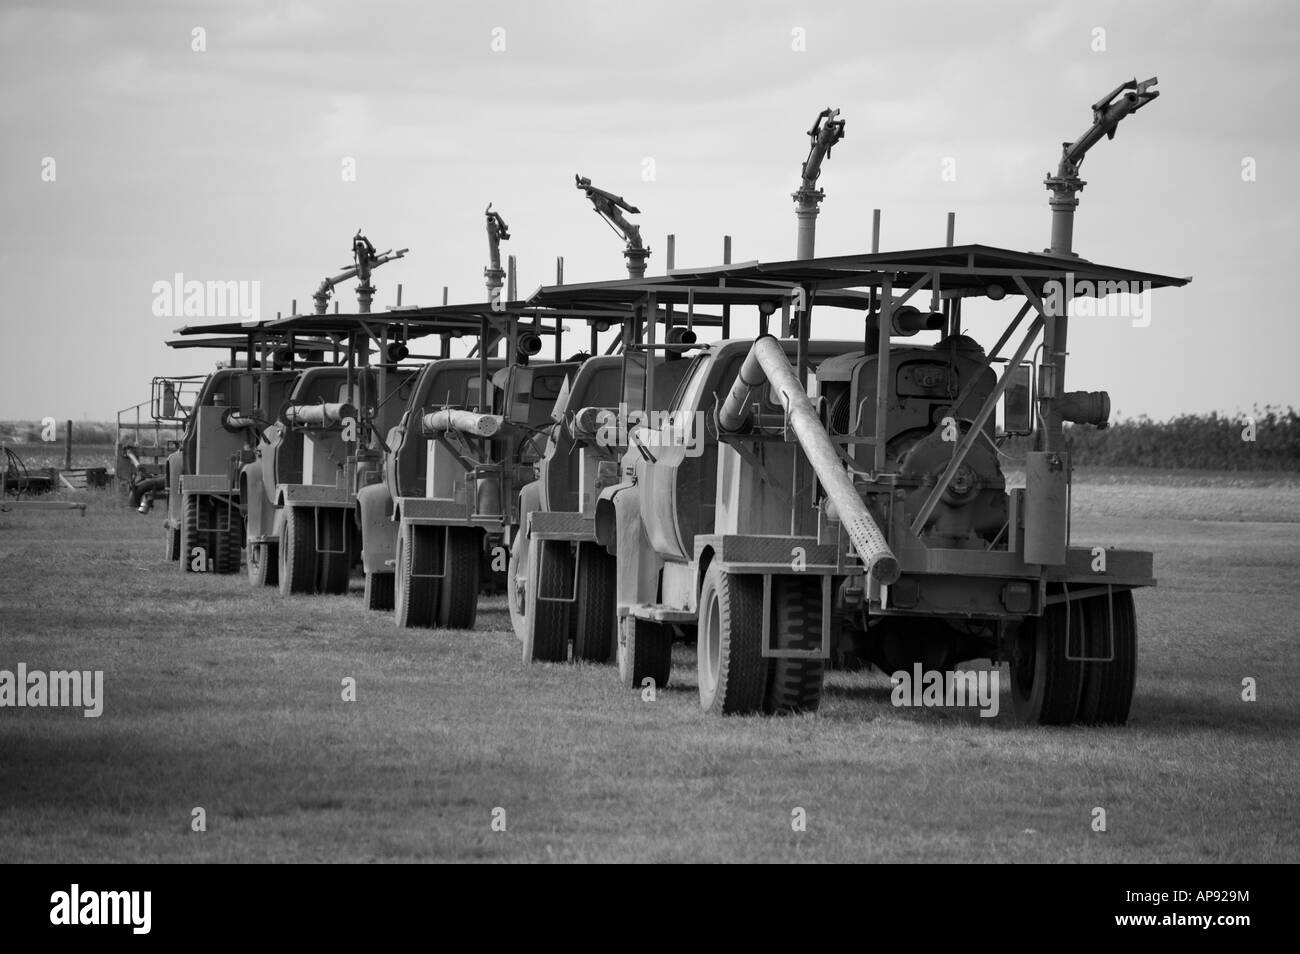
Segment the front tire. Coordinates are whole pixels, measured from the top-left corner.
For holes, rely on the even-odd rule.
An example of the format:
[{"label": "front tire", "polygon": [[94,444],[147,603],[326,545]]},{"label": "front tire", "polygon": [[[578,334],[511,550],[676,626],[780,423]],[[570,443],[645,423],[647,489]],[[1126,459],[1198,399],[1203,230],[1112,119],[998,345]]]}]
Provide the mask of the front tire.
[{"label": "front tire", "polygon": [[365,572],[364,602],[367,609],[375,611],[390,611],[394,609],[395,591],[395,573],[389,572]]},{"label": "front tire", "polygon": [[433,627],[437,593],[436,581],[416,574],[431,572],[424,549],[416,546],[419,536],[414,525],[403,523],[398,535],[394,598],[395,623],[400,628]]},{"label": "front tire", "polygon": [[526,639],[527,615],[529,551],[528,539],[521,526],[516,532],[513,539],[507,573],[507,601],[511,622],[517,638],[522,642]]},{"label": "front tire", "polygon": [[278,544],[269,542],[251,543],[247,546],[247,570],[250,583],[253,587],[274,586],[278,585]]},{"label": "front tire", "polygon": [[316,551],[313,530],[312,512],[309,508],[297,507],[286,507],[283,517],[279,545],[279,590],[282,595],[303,594],[313,593],[316,588]]},{"label": "front tire", "polygon": [[707,569],[699,601],[697,663],[701,707],[707,712],[717,715],[747,714],[762,710],[767,686],[767,661],[762,656],[762,580],[761,576],[729,574],[713,563]]}]

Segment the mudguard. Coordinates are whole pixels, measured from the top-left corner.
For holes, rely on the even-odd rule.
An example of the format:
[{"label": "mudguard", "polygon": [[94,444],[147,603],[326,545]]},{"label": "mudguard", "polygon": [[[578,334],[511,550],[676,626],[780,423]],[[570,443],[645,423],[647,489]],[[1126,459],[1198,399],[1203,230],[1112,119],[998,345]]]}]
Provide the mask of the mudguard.
[{"label": "mudguard", "polygon": [[260,463],[254,462],[243,466],[240,478],[240,502],[245,514],[247,533],[250,538],[263,537],[273,532],[274,524],[273,509],[266,495]]},{"label": "mudguard", "polygon": [[183,469],[183,451],[177,450],[168,456],[166,460],[166,469],[168,493],[167,514],[165,525],[167,529],[177,529],[182,526],[183,518],[183,505],[180,486],[181,473]]},{"label": "mudguard", "polygon": [[596,522],[597,541],[616,556],[616,603],[620,616],[626,614],[626,608],[636,604],[658,602],[659,576],[664,561],[652,549],[645,535],[641,517],[641,486],[628,482],[606,487],[597,503]]},{"label": "mudguard", "polygon": [[391,573],[395,569],[388,563],[395,560],[399,527],[394,518],[394,501],[386,484],[376,483],[362,488],[357,495],[357,516],[361,530],[362,552],[362,564],[366,573]]},{"label": "mudguard", "polygon": [[527,536],[529,532],[531,514],[541,508],[541,494],[542,488],[540,480],[535,480],[523,486],[519,494],[519,515],[518,532]]}]

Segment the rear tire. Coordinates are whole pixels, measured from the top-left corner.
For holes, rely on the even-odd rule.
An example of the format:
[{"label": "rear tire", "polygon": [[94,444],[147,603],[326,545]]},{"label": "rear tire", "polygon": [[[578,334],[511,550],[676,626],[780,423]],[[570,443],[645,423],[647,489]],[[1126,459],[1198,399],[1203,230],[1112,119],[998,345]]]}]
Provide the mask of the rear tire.
[{"label": "rear tire", "polygon": [[313,529],[312,511],[308,508],[298,507],[285,507],[279,545],[279,590],[282,595],[315,593],[316,585],[316,553]]},{"label": "rear tire", "polygon": [[183,521],[180,531],[180,564],[183,572],[194,572],[193,563],[197,556],[192,551],[197,547],[203,549],[201,565],[203,569],[197,572],[205,572],[207,568],[207,559],[212,555],[198,528],[199,524],[200,502],[197,495],[191,494],[183,497],[182,505]]},{"label": "rear tire", "polygon": [[[772,594],[774,647],[778,649],[815,650],[821,647],[822,621],[822,589],[820,577],[772,577]],[[763,709],[770,714],[814,712],[819,708],[826,669],[825,660],[802,658],[773,658],[768,660],[768,680]]]},{"label": "rear tire", "polygon": [[[316,558],[319,575],[317,590],[322,593],[338,595],[347,593],[350,574],[351,559],[346,522],[350,515],[346,510],[326,508],[319,511],[319,525],[321,538]],[[328,550],[343,551],[339,552],[319,552]]]},{"label": "rear tire", "polygon": [[436,625],[454,629],[471,629],[475,625],[478,605],[482,541],[481,531],[468,527],[446,527],[445,576],[442,582]]},{"label": "rear tire", "polygon": [[722,571],[715,562],[707,569],[699,601],[697,663],[701,708],[715,715],[747,714],[762,710],[767,686],[767,660],[762,657],[762,580],[760,576],[732,574]]},{"label": "rear tire", "polygon": [[627,616],[619,621],[616,661],[618,665],[620,682],[627,688],[642,689],[646,679],[652,680],[656,689],[669,685],[671,669],[672,630],[660,624]]},{"label": "rear tire", "polygon": [[1109,604],[1106,595],[1093,596],[1080,602],[1087,638],[1086,656],[1103,658],[1112,647],[1107,634],[1108,618],[1113,607],[1114,638],[1113,645],[1114,658],[1110,663],[1090,662],[1083,664],[1083,680],[1078,715],[1078,722],[1090,725],[1125,725],[1128,718],[1135,686],[1137,645],[1136,619],[1132,591],[1125,591],[1112,594]]},{"label": "rear tire", "polygon": [[[1015,715],[1026,723],[1044,725],[1065,725],[1073,722],[1078,711],[1082,684],[1082,665],[1067,660],[1066,603],[1048,604],[1042,616],[1025,618],[1016,637],[1010,667],[1011,693]],[[1070,614],[1071,629],[1079,629],[1082,615],[1077,607],[1072,607]],[[1076,633],[1074,646],[1083,646]]]},{"label": "rear tire", "polygon": [[573,557],[568,542],[533,540],[529,553],[525,633],[522,650],[524,662],[565,662],[568,658],[570,603],[542,598],[566,595],[573,584]]},{"label": "rear tire", "polygon": [[417,547],[416,543],[420,536],[413,525],[402,523],[398,538],[394,598],[395,623],[400,628],[433,627],[437,593],[435,580],[417,577],[416,573],[429,573],[432,569],[428,561],[427,547]]},{"label": "rear tire", "polygon": [[593,542],[578,543],[578,571],[575,604],[572,611],[576,618],[573,659],[602,663],[612,662],[615,654],[617,623],[615,599],[616,569],[615,558],[606,552],[604,548]]},{"label": "rear tire", "polygon": [[390,611],[394,610],[395,590],[395,572],[365,572],[364,602],[367,609],[377,611]]},{"label": "rear tire", "polygon": [[[214,530],[211,535],[214,551],[214,573],[225,575],[234,574],[240,571],[242,552],[240,527],[234,520],[237,511],[232,508],[229,512],[231,519],[231,525],[224,531]],[[210,525],[214,526],[218,525],[218,513],[227,504],[219,499],[213,499],[209,504]]]}]

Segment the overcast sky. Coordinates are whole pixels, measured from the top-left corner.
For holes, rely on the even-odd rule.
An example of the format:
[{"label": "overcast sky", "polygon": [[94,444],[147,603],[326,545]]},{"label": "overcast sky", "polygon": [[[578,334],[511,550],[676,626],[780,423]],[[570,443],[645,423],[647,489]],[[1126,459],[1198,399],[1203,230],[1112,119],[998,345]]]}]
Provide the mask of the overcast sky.
[{"label": "overcast sky", "polygon": [[[677,265],[716,264],[727,232],[737,261],[792,259],[796,232],[791,198],[813,118],[825,106],[841,108],[847,135],[824,168],[818,254],[867,251],[873,207],[883,209],[883,249],[942,245],[947,211],[957,212],[957,241],[1041,251],[1050,236],[1045,175],[1090,120],[1089,105],[1124,79],[1158,76],[1162,96],[1089,154],[1076,227],[1076,250],[1093,261],[1194,278],[1187,288],[1153,292],[1149,326],[1117,317],[1075,321],[1070,332],[1070,387],[1109,390],[1120,415],[1244,410],[1255,404],[1300,404],[1300,332],[1289,291],[1297,266],[1297,107],[1300,7],[1290,2],[940,3],[465,2],[19,2],[0,0],[0,277],[5,285],[0,364],[0,418],[111,418],[117,409],[147,398],[151,375],[206,371],[216,355],[168,350],[162,343],[186,318],[155,317],[153,284],[181,272],[187,280],[260,282],[263,318],[297,300],[304,311],[318,280],[350,261],[350,237],[360,226],[380,249],[410,246],[408,258],[376,271],[377,306],[391,304],[400,281],[406,304],[483,299],[484,208],[490,200],[510,223],[523,293],[553,280],[555,255],[564,254],[570,282],[621,277],[621,245],[572,185],[575,171],[638,205],[653,274],[665,270],[665,234],[677,234]],[[986,346],[996,337],[992,322],[973,329]],[[343,181],[343,161],[355,159],[356,181]],[[351,285],[340,290],[345,310],[356,302]]]}]

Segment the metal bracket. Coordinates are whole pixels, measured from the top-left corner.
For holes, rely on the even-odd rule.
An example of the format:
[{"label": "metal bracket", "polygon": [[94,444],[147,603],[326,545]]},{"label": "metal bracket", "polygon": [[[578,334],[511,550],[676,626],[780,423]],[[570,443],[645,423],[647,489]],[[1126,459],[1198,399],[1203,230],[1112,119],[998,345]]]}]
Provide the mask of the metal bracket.
[{"label": "metal bracket", "polygon": [[1082,655],[1073,655],[1070,651],[1070,640],[1071,632],[1070,625],[1072,601],[1069,597],[1068,583],[1062,584],[1066,597],[1064,601],[1066,609],[1066,648],[1065,657],[1067,661],[1085,663],[1111,663],[1115,657],[1115,628],[1113,604],[1113,586],[1108,584],[1106,588],[1108,610],[1107,619],[1108,655],[1093,657]]}]

